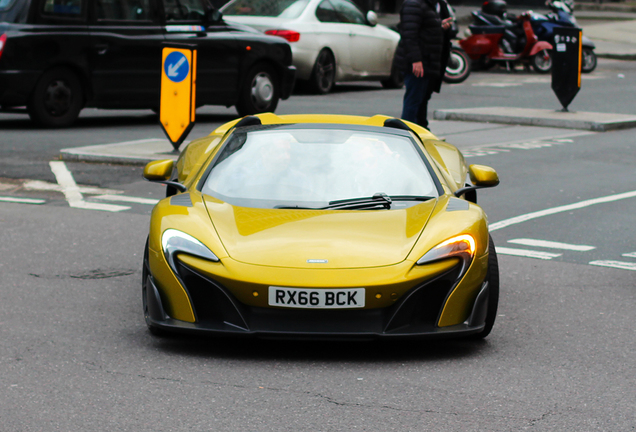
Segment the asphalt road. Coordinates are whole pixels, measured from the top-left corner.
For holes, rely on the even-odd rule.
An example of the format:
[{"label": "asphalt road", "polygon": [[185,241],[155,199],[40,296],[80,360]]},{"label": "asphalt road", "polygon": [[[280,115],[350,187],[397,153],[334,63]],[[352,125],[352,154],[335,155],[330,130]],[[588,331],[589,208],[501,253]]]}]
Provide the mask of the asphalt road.
[{"label": "asphalt road", "polygon": [[[555,129],[434,122],[432,131],[463,148],[469,162],[496,167],[502,182],[499,187],[479,192],[479,202],[489,215],[493,238],[499,249],[502,292],[499,313],[493,332],[485,341],[370,343],[296,342],[191,338],[156,338],[147,333],[140,308],[141,259],[151,205],[138,203],[116,203],[131,207],[118,213],[71,208],[60,191],[25,190],[25,179],[56,183],[50,164],[61,148],[163,136],[150,113],[86,112],[76,128],[58,131],[35,130],[23,115],[0,115],[0,195],[44,199],[41,205],[0,203],[0,431],[345,431],[432,430],[457,431],[623,431],[636,429],[635,342],[636,314],[636,226],[636,145],[633,130],[595,133]],[[523,72],[515,73],[475,73],[464,85],[448,86],[432,100],[432,109],[497,105],[555,109],[557,102],[543,76]],[[297,95],[281,103],[278,113],[322,112],[399,115],[401,91],[383,91],[376,85],[341,85],[335,94],[324,96]],[[587,78],[571,109],[632,114],[636,64],[602,60],[598,71]],[[140,180],[140,167],[66,163],[80,187],[114,188],[136,198],[160,198],[162,188]],[[231,110],[205,107],[191,136],[201,135],[234,116]]]}]

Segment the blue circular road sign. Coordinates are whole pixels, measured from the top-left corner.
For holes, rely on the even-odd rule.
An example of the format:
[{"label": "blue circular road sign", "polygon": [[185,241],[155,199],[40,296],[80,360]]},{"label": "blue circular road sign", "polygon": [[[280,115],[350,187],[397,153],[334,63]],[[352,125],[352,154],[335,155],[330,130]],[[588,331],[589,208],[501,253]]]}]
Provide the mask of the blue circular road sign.
[{"label": "blue circular road sign", "polygon": [[187,77],[189,73],[190,68],[189,63],[187,58],[182,52],[174,51],[169,54],[166,58],[164,65],[164,70],[167,77],[172,81],[176,83],[183,81]]}]

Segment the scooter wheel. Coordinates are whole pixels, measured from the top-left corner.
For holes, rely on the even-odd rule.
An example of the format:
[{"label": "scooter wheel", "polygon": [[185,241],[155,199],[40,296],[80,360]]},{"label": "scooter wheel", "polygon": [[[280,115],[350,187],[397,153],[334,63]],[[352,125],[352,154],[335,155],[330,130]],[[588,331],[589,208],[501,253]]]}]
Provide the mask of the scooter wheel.
[{"label": "scooter wheel", "polygon": [[583,48],[582,53],[582,62],[581,71],[584,73],[589,73],[596,69],[597,63],[597,57],[593,49],[589,48]]},{"label": "scooter wheel", "polygon": [[531,59],[531,65],[534,70],[538,73],[545,74],[550,72],[552,67],[552,62],[551,53],[548,49],[544,49],[536,54]]},{"label": "scooter wheel", "polygon": [[450,54],[448,64],[445,70],[443,80],[447,83],[460,83],[466,80],[470,74],[471,70],[471,61],[467,54],[462,49],[456,48],[452,48]]}]

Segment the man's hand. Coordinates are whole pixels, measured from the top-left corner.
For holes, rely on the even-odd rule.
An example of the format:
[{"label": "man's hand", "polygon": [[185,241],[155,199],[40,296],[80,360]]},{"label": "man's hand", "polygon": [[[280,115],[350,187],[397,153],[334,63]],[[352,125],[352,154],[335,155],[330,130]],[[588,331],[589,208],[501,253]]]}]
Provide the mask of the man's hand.
[{"label": "man's hand", "polygon": [[414,76],[418,78],[420,78],[424,76],[424,70],[422,62],[420,61],[421,62],[416,62],[412,64],[412,71]]},{"label": "man's hand", "polygon": [[447,30],[452,26],[453,18],[454,17],[450,17],[443,20],[442,21],[442,28],[445,30]]}]

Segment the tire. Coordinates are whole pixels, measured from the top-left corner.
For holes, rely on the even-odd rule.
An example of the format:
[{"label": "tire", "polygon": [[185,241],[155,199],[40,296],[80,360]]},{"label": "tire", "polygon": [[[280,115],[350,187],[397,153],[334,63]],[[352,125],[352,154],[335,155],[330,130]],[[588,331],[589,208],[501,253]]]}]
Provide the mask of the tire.
[{"label": "tire", "polygon": [[383,88],[390,89],[401,89],[404,84],[404,78],[402,72],[393,64],[391,71],[391,75],[388,79],[381,81]]},{"label": "tire", "polygon": [[447,83],[460,83],[466,80],[470,74],[471,70],[471,61],[467,54],[462,49],[452,48],[450,54],[448,64],[445,70],[443,80]]},{"label": "tire", "polygon": [[147,278],[150,274],[149,267],[149,245],[148,247],[149,242],[147,237],[144,253],[142,272],[142,301],[144,317],[147,326],[149,331],[152,335],[161,337],[168,336],[169,333],[150,324],[149,314],[147,302],[146,291],[146,282]]},{"label": "tire", "polygon": [[582,53],[582,62],[581,71],[584,73],[590,73],[596,69],[597,63],[597,57],[595,53],[592,48],[583,48]]},{"label": "tire", "polygon": [[546,74],[550,72],[552,67],[552,60],[550,50],[545,49],[535,54],[531,59],[531,65],[534,71],[538,72],[536,73]]},{"label": "tire", "polygon": [[326,94],[331,91],[335,83],[336,64],[332,53],[327,49],[323,49],[318,55],[309,81],[311,92],[318,94]]},{"label": "tire", "polygon": [[498,261],[494,243],[491,236],[489,236],[489,247],[488,270],[487,278],[489,287],[487,309],[484,329],[478,333],[470,336],[470,339],[483,339],[489,335],[494,325],[496,319],[499,299],[499,293],[500,289],[499,284],[499,274]]},{"label": "tire", "polygon": [[258,63],[249,70],[244,81],[238,103],[236,106],[238,113],[241,117],[266,112],[274,112],[280,99],[280,92],[278,75],[272,67],[264,63]]},{"label": "tire", "polygon": [[29,100],[27,108],[30,117],[38,126],[54,128],[68,127],[76,121],[84,104],[84,91],[79,77],[72,71],[66,68],[55,68],[44,73],[38,81]]}]

